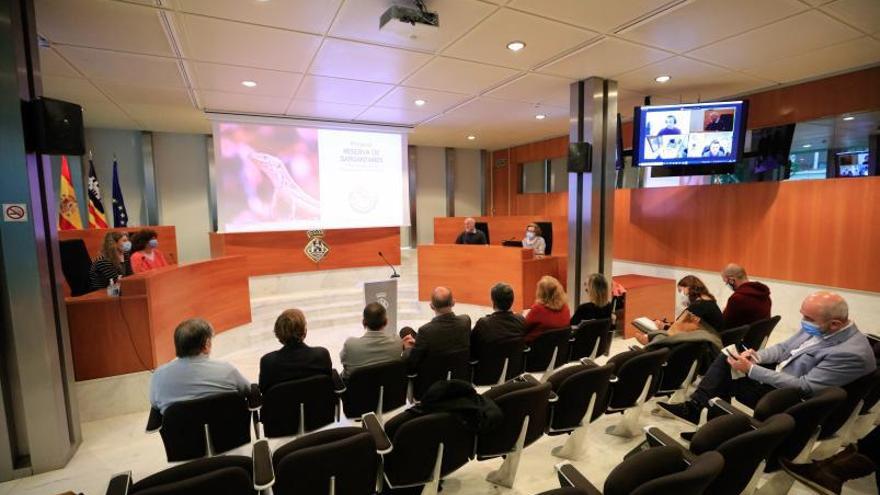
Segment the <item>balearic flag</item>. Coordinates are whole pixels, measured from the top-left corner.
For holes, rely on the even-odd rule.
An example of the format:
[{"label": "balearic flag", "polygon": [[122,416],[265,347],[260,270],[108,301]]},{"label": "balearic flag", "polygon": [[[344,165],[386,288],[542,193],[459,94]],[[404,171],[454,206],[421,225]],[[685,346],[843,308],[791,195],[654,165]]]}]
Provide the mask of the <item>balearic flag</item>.
[{"label": "balearic flag", "polygon": [[108,228],[108,224],[106,218],[102,201],[99,183],[95,171],[93,162],[90,158],[89,162],[88,183],[88,224],[89,228]]},{"label": "balearic flag", "polygon": [[128,217],[121,189],[119,182],[117,161],[114,159],[113,166],[112,202],[113,206],[114,220],[114,228],[127,227]]},{"label": "balearic flag", "polygon": [[72,181],[68,163],[66,156],[62,156],[61,165],[61,172],[59,198],[59,213],[58,230],[64,230],[83,229],[82,221],[78,207],[75,190]]}]

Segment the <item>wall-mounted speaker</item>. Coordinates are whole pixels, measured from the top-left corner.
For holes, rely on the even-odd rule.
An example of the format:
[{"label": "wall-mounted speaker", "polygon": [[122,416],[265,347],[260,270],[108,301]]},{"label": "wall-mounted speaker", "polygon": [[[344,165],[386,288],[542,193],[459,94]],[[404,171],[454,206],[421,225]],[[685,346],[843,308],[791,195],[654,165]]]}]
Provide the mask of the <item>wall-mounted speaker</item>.
[{"label": "wall-mounted speaker", "polygon": [[583,173],[591,171],[592,161],[592,147],[590,143],[584,142],[579,143],[570,143],[568,153],[568,173]]},{"label": "wall-mounted speaker", "polygon": [[80,156],[85,153],[84,130],[83,122],[82,107],[73,103],[47,98],[39,98],[32,101],[22,103],[22,111],[25,134],[25,144],[27,151],[51,155],[71,155]]}]

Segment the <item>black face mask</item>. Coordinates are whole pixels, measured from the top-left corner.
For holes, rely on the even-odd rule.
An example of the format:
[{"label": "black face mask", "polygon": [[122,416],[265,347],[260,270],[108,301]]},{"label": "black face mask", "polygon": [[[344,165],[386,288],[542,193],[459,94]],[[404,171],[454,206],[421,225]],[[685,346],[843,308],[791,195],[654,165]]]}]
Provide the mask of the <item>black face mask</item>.
[{"label": "black face mask", "polygon": [[729,280],[725,282],[726,284],[730,289],[735,291],[736,289],[735,283]]}]

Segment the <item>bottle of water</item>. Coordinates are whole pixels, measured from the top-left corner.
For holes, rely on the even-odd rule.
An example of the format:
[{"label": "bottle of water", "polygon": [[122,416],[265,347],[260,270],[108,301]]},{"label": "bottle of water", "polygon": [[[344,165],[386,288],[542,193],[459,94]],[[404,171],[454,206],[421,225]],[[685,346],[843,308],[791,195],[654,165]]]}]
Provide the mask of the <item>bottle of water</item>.
[{"label": "bottle of water", "polygon": [[115,297],[120,295],[120,285],[118,281],[118,277],[113,279],[111,279],[110,283],[107,288],[107,292],[108,296]]}]

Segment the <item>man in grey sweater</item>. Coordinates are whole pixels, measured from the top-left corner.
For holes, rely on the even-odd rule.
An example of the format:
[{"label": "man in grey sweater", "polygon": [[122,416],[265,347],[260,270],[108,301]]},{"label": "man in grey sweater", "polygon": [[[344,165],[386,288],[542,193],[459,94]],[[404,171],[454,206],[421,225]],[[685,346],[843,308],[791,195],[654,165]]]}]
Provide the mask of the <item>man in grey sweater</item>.
[{"label": "man in grey sweater", "polygon": [[381,304],[374,302],[366,305],[363,312],[363,325],[366,333],[359,337],[350,337],[346,340],[340,353],[340,358],[343,366],[342,379],[347,379],[355,369],[384,362],[401,359],[402,343],[398,337],[385,331],[387,324],[387,315],[386,310]]}]

